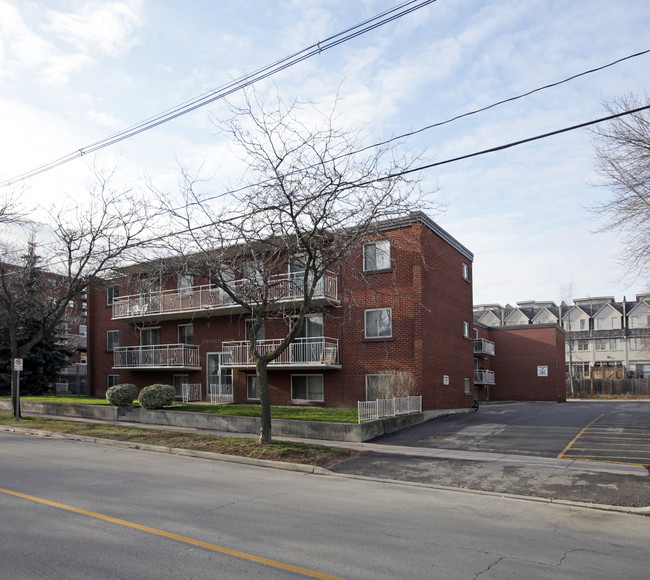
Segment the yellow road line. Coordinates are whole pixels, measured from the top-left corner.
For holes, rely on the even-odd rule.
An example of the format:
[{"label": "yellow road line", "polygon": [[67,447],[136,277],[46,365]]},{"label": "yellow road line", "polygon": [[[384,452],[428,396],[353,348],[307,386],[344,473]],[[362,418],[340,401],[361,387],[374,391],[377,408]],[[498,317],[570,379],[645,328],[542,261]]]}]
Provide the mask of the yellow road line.
[{"label": "yellow road line", "polygon": [[582,429],[579,432],[569,443],[558,456],[557,458],[563,458],[565,454],[584,432],[594,423],[604,416],[604,413],[592,421],[586,426]]},{"label": "yellow road line", "polygon": [[[606,456],[594,455],[568,455],[564,457],[568,459],[591,461],[596,462],[610,459]],[[628,465],[642,466],[645,465],[641,463],[620,461],[605,461],[606,463],[610,463]],[[611,459],[617,459],[621,459],[620,456],[612,456]],[[638,460],[646,460],[642,458]]]},{"label": "yellow road line", "polygon": [[341,578],[262,557],[235,550],[183,536],[98,513],[14,491],[0,488],[1,493],[14,496],[79,514],[95,518],[134,529],[218,552],[231,556],[310,577],[326,580],[342,580]]}]

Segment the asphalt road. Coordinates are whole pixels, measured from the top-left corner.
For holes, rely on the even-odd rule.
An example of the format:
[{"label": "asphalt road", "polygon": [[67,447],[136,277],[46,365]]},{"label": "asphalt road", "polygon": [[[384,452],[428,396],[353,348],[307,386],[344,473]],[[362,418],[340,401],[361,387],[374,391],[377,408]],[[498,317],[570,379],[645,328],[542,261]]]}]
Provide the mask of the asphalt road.
[{"label": "asphalt road", "polygon": [[374,442],[384,444],[442,448],[599,461],[638,465],[650,464],[650,401],[574,401],[562,404],[530,402],[482,405],[478,412],[442,418],[375,439]]},{"label": "asphalt road", "polygon": [[38,578],[159,578],[295,578],[299,577],[394,578],[575,578],[646,580],[649,562],[648,517],[545,503],[333,476],[320,476],[11,433],[0,431],[0,501],[2,537],[0,544],[0,578],[15,580]]}]

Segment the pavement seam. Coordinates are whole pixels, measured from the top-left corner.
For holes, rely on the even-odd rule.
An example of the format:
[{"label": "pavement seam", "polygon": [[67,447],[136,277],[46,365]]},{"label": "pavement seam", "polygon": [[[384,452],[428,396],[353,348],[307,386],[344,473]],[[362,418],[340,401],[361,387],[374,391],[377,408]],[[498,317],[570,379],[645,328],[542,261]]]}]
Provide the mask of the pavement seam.
[{"label": "pavement seam", "polygon": [[391,479],[339,473],[322,467],[309,465],[275,461],[169,447],[125,442],[116,440],[92,437],[63,433],[13,427],[0,426],[0,430],[57,439],[70,440],[136,450],[167,453],[175,455],[206,459],[216,461],[223,461],[253,466],[300,472],[310,474],[361,480],[454,492],[516,500],[567,506],[580,508],[623,513],[634,515],[650,516],[650,506],[637,508],[633,507],[607,505],[522,495],[429,484]]}]

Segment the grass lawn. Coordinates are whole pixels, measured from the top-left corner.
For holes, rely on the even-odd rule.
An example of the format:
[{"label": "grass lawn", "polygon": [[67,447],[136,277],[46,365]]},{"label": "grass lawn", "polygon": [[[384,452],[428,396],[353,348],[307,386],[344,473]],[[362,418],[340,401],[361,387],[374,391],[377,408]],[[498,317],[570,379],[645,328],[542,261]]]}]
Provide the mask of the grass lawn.
[{"label": "grass lawn", "polygon": [[336,448],[297,442],[276,441],[269,445],[260,445],[256,439],[227,437],[153,429],[131,427],[116,425],[27,416],[17,420],[8,413],[0,413],[0,426],[50,431],[143,444],[147,444],[263,459],[327,467],[359,454],[356,450]]},{"label": "grass lawn", "polygon": [[[287,419],[309,421],[358,423],[357,408],[292,407],[274,406],[271,409],[272,419]],[[175,403],[170,409],[176,411],[184,411],[200,413],[254,417],[260,417],[260,407],[256,405],[226,404],[222,405],[200,404],[189,404]],[[84,404],[105,405],[109,404],[106,398],[69,395],[45,395],[41,396],[21,396],[22,401],[48,402],[72,404]]]}]

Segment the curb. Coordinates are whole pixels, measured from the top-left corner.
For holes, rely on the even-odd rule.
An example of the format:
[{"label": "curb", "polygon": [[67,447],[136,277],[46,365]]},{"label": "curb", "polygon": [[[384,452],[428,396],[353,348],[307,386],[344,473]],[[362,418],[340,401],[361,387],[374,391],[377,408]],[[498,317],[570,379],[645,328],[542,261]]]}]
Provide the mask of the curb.
[{"label": "curb", "polygon": [[406,486],[477,495],[522,501],[526,501],[572,507],[630,514],[650,517],[650,506],[638,507],[617,506],[538,497],[470,489],[458,487],[445,486],[349,474],[338,473],[322,467],[269,460],[244,457],[216,453],[153,445],[132,443],[109,439],[81,436],[63,433],[12,427],[0,426],[0,431],[13,432],[57,439],[78,441],[121,448],[154,452],[219,461],[319,475],[323,475],[381,483],[388,483]]}]

